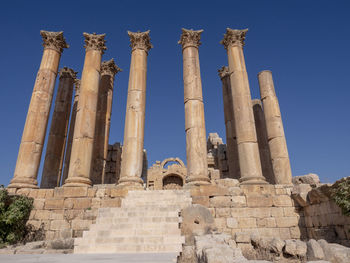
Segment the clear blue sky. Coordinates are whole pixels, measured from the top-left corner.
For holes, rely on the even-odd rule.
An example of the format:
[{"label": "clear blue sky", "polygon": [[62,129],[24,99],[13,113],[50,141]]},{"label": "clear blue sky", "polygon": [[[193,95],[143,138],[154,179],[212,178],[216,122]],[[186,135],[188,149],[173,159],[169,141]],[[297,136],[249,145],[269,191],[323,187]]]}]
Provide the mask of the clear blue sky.
[{"label": "clear blue sky", "polygon": [[148,153],[149,165],[168,157],[179,157],[185,161],[185,142],[181,46],[177,44],[182,28],[204,29],[202,36],[202,45],[199,50],[207,132],[217,132],[225,141],[225,132],[221,84],[216,70],[227,63],[227,56],[223,46],[219,44],[227,27],[236,28],[249,28],[244,49],[252,97],[258,98],[257,72],[267,69],[272,70],[277,94],[280,104],[291,162],[293,175],[300,175],[312,172],[317,173],[323,182],[332,182],[342,177],[350,175],[350,124],[348,103],[350,96],[349,62],[350,58],[350,1],[152,1],[14,1],[2,1],[0,12],[1,51],[0,66],[1,85],[0,108],[0,183],[7,185],[13,175],[19,146],[32,90],[42,53],[40,30],[62,31],[71,47],[63,52],[60,65],[71,67],[81,74],[85,52],[83,48],[83,32],[106,33],[108,49],[102,59],[106,60],[113,58],[124,71],[116,75],[110,143],[123,141],[123,133],[130,60],[129,40],[126,31],[151,30],[151,39],[154,47],[149,53],[148,59],[145,146]]}]

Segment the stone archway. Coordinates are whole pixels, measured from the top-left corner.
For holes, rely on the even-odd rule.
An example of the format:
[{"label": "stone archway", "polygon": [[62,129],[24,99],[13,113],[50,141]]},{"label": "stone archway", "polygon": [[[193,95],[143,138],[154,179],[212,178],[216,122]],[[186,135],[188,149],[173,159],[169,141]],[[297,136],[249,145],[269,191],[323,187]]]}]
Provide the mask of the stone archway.
[{"label": "stone archway", "polygon": [[160,165],[161,168],[164,169],[165,165],[170,162],[174,162],[178,163],[181,167],[185,167],[185,165],[181,159],[177,158],[168,158],[164,160],[163,160]]},{"label": "stone archway", "polygon": [[162,182],[163,186],[163,190],[169,190],[182,189],[184,182],[183,177],[177,174],[170,174],[166,176],[164,176]]}]

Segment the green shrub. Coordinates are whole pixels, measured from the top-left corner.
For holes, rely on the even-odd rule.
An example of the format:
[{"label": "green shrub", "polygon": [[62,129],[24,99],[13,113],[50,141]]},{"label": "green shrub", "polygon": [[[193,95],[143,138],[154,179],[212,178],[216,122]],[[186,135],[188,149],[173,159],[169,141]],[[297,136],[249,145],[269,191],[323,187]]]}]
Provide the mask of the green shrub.
[{"label": "green shrub", "polygon": [[13,196],[9,195],[6,189],[2,186],[0,186],[0,243],[6,243],[13,244],[22,241],[27,233],[28,227],[27,229],[26,223],[29,217],[31,211],[33,207],[33,199],[23,196]]},{"label": "green shrub", "polygon": [[349,177],[333,185],[331,191],[331,196],[334,202],[342,209],[342,213],[347,216],[350,216],[350,177]]}]

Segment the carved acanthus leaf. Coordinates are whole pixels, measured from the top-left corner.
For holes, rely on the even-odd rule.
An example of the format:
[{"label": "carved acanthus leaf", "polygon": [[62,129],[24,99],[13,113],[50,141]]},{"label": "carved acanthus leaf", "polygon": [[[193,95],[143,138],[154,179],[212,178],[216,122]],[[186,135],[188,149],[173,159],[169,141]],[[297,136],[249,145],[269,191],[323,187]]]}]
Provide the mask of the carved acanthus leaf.
[{"label": "carved acanthus leaf", "polygon": [[106,49],[105,42],[106,42],[105,37],[106,34],[99,34],[99,35],[95,33],[92,34],[86,33],[84,31],[83,35],[85,38],[84,43],[85,41],[84,49],[85,47],[86,51],[93,50],[101,51],[102,55]]},{"label": "carved acanthus leaf", "polygon": [[221,67],[218,71],[219,75],[219,77],[222,79],[230,75],[229,70],[230,69],[226,66]]},{"label": "carved acanthus leaf", "polygon": [[129,31],[127,32],[130,38],[130,42],[131,42],[130,46],[132,49],[132,51],[136,49],[140,49],[145,50],[148,54],[148,52],[153,46],[150,41],[150,34],[149,36],[150,30],[143,32],[137,31],[139,32],[133,32]]},{"label": "carved acanthus leaf", "polygon": [[179,42],[178,40],[178,44],[181,44],[183,49],[187,47],[192,46],[198,48],[201,43],[200,41],[201,37],[201,32],[202,34],[203,30],[190,30],[182,28],[182,32]]},{"label": "carved acanthus leaf", "polygon": [[63,78],[71,78],[75,80],[78,72],[76,72],[72,69],[67,67],[64,67],[60,69],[59,73],[60,79]]},{"label": "carved acanthus leaf", "polygon": [[227,50],[229,46],[233,46],[238,45],[242,47],[244,46],[245,42],[246,32],[247,34],[248,29],[239,30],[227,28],[227,30],[225,34],[224,35],[224,39],[220,42],[225,48]]},{"label": "carved acanthus leaf", "polygon": [[42,37],[43,41],[43,45],[45,49],[53,49],[61,53],[62,53],[64,48],[69,48],[69,45],[67,44],[65,39],[63,35],[63,31],[57,32],[53,32],[41,30],[40,33],[40,34]]},{"label": "carved acanthus leaf", "polygon": [[101,75],[111,75],[109,76],[114,77],[118,72],[122,71],[115,63],[113,58],[107,61],[103,61],[101,65]]}]

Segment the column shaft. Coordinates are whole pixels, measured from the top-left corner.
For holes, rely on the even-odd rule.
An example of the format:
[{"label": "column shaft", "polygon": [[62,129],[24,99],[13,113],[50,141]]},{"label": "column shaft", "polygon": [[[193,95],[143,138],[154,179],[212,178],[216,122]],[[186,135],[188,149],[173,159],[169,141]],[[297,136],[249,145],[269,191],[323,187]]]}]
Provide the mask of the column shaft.
[{"label": "column shaft", "polygon": [[53,188],[59,186],[61,176],[65,146],[70,114],[72,97],[74,81],[77,73],[65,67],[60,70],[60,77],[58,89],[55,102],[55,106],[52,118],[45,158],[41,183],[41,188]]},{"label": "column shaft", "polygon": [[292,184],[292,175],[289,157],[280,110],[278,100],[276,96],[272,75],[271,71],[263,71],[258,74],[259,85],[260,89],[261,99],[263,103],[264,112],[266,121],[267,133],[271,155],[272,162],[275,179],[276,184]]},{"label": "column shaft", "polygon": [[263,175],[267,181],[271,184],[275,184],[274,176],[271,159],[269,146],[268,141],[265,118],[262,107],[261,102],[259,99],[254,99],[253,101],[252,99],[253,108],[257,138],[261,163],[262,171]]},{"label": "column shaft", "polygon": [[234,107],[234,115],[237,138],[239,159],[241,175],[241,182],[245,184],[253,184],[266,183],[262,174],[258,145],[253,112],[249,85],[243,53],[243,47],[246,30],[236,30],[228,29],[222,42],[227,50],[228,56],[229,71],[232,72],[230,76],[232,91],[232,100]]},{"label": "column shaft", "polygon": [[124,143],[122,153],[121,174],[118,182],[120,187],[137,188],[142,188],[143,182],[141,178],[142,173],[143,161],[144,132],[145,118],[146,88],[147,59],[148,51],[152,46],[150,43],[149,31],[144,32],[128,32],[130,38],[132,50],[131,59],[128,92],[124,133]]},{"label": "column shaft", "polygon": [[41,31],[44,43],[43,42],[44,50],[40,67],[36,79],[29,107],[23,132],[14,174],[14,177],[8,187],[17,188],[37,188],[37,176],[41,158],[43,146],[45,138],[48,120],[59,63],[60,57],[63,49],[68,47],[63,36],[63,32],[53,32]]},{"label": "column shaft", "polygon": [[110,125],[110,121],[112,110],[113,89],[114,83],[114,77],[116,73],[121,70],[115,65],[113,58],[111,60],[102,62],[101,69],[101,79],[100,83],[96,117],[95,134],[94,146],[93,155],[93,165],[90,178],[93,184],[99,184],[103,183],[103,179],[105,172],[105,166],[107,158],[108,148],[108,144]]},{"label": "column shaft", "polygon": [[86,53],[81,82],[80,92],[77,110],[71,154],[68,177],[65,181],[64,186],[82,186],[91,185],[90,174],[92,159],[93,147],[95,131],[97,105],[100,76],[101,59],[103,52],[106,48],[104,45],[105,41],[104,39],[105,35],[88,34],[84,32]]},{"label": "column shaft", "polygon": [[187,172],[186,183],[193,185],[208,184],[209,180],[208,171],[207,155],[206,134],[205,126],[204,107],[202,95],[202,85],[201,81],[198,48],[200,44],[200,36],[202,30],[197,31],[182,29],[182,34],[179,42],[182,46],[183,58],[184,99],[185,115],[186,146],[187,166]]},{"label": "column shaft", "polygon": [[229,178],[240,179],[240,171],[238,153],[238,149],[236,133],[235,126],[234,114],[232,98],[232,93],[230,80],[229,71],[228,67],[222,67],[219,71],[219,75],[222,81],[223,101],[224,109],[224,113],[226,132],[226,143],[227,145],[226,150],[228,162],[229,170]]},{"label": "column shaft", "polygon": [[75,83],[75,92],[74,99],[71,116],[70,120],[69,129],[67,140],[65,157],[64,162],[63,172],[62,176],[61,185],[63,185],[68,176],[69,166],[71,155],[72,144],[73,140],[75,123],[77,111],[77,106],[79,98],[80,86],[80,80],[76,78]]}]

